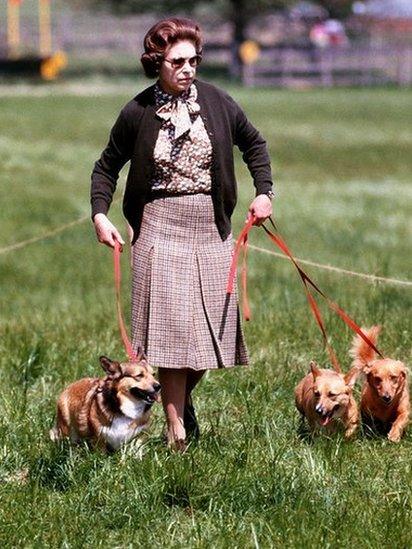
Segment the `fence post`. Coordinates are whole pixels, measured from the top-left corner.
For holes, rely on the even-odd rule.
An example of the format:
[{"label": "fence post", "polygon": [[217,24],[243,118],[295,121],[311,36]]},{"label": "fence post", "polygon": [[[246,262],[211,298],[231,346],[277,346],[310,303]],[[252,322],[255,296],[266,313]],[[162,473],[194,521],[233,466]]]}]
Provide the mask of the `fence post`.
[{"label": "fence post", "polygon": [[332,50],[328,48],[320,51],[319,57],[319,61],[321,84],[325,87],[329,87],[333,86],[332,68],[333,62],[333,57]]},{"label": "fence post", "polygon": [[255,71],[254,68],[254,64],[248,64],[244,63],[242,66],[242,82],[244,86],[249,87],[254,87],[255,83],[254,75]]},{"label": "fence post", "polygon": [[412,48],[408,46],[404,46],[401,51],[399,47],[397,58],[398,56],[397,69],[397,82],[399,86],[409,86],[412,82]]}]

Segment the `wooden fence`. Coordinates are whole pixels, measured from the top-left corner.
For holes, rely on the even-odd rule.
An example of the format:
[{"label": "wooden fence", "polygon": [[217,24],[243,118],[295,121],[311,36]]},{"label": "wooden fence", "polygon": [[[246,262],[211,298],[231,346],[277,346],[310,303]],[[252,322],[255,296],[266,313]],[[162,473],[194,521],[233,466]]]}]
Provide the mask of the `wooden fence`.
[{"label": "wooden fence", "polygon": [[[305,87],[314,86],[330,87],[335,86],[369,86],[387,84],[406,86],[412,85],[412,43],[398,44],[383,41],[374,47],[368,40],[360,43],[351,43],[346,46],[323,48],[311,46],[309,42],[305,45],[290,47],[273,46],[262,48],[256,63],[244,66],[242,77],[244,85],[249,86]],[[105,59],[115,54],[133,56],[133,70],[141,53],[143,36],[156,18],[152,15],[129,15],[123,18],[103,13],[74,12],[65,11],[55,14],[53,29],[53,50],[63,50],[68,54],[70,67],[70,58]],[[232,54],[230,44],[230,30],[227,25],[223,25],[221,34],[215,32],[206,37],[206,45],[204,55],[204,64],[225,69],[230,73]],[[22,50],[27,55],[37,52],[39,40],[37,18],[25,16],[21,18],[21,30]],[[0,58],[8,56],[5,27],[0,25]]]},{"label": "wooden fence", "polygon": [[318,86],[322,87],[343,86],[369,86],[386,84],[390,83],[401,86],[408,86],[412,84],[412,47],[408,45],[402,46],[388,46],[372,47],[368,45],[350,45],[325,49],[310,47],[275,47],[262,50],[259,59],[253,64],[245,65],[242,78],[244,85],[251,87],[258,86],[301,87]]}]

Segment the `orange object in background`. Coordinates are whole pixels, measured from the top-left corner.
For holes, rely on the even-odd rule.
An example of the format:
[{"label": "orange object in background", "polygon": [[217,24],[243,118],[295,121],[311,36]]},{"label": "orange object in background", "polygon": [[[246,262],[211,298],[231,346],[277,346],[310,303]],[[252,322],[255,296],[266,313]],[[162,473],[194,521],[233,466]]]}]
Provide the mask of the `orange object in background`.
[{"label": "orange object in background", "polygon": [[42,61],[40,69],[41,77],[46,80],[54,80],[58,75],[61,70],[67,66],[67,55],[63,52],[60,51],[49,57]]}]

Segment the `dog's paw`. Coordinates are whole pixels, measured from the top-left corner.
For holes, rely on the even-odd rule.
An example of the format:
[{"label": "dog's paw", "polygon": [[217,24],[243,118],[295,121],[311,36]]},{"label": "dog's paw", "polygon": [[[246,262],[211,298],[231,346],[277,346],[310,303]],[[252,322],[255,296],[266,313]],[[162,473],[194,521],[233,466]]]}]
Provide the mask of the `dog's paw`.
[{"label": "dog's paw", "polygon": [[61,438],[60,433],[56,425],[52,429],[50,429],[49,434],[50,439],[52,442],[56,442],[60,440]]},{"label": "dog's paw", "polygon": [[392,442],[396,443],[400,442],[402,433],[398,430],[391,430],[388,434],[388,439]]}]

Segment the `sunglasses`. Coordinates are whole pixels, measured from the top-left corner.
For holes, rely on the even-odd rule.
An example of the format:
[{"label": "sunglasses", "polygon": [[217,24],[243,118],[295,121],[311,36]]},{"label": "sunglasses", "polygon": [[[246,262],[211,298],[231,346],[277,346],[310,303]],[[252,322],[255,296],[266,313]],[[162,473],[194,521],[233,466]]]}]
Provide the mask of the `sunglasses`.
[{"label": "sunglasses", "polygon": [[193,67],[197,67],[200,63],[202,59],[202,55],[196,55],[190,58],[182,58],[184,57],[170,59],[164,58],[163,61],[170,63],[171,67],[175,69],[179,69],[183,67],[185,65],[186,61],[188,61],[190,66]]}]

